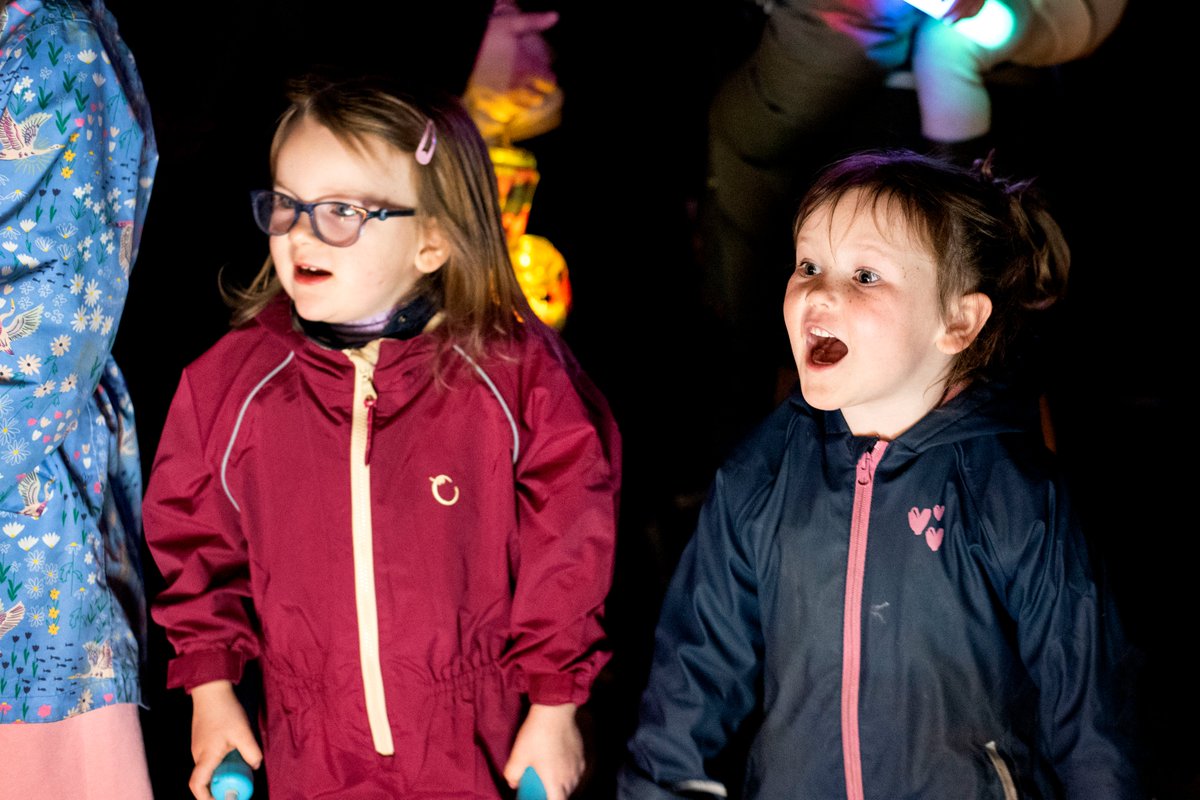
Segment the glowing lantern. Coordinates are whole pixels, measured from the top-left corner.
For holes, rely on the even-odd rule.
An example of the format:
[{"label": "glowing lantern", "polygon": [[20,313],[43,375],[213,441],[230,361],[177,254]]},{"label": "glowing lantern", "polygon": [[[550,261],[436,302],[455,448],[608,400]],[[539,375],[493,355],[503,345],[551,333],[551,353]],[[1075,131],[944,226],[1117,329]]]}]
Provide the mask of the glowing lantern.
[{"label": "glowing lantern", "polygon": [[559,251],[545,238],[524,233],[510,249],[514,268],[519,282],[532,310],[545,323],[559,330],[563,329],[571,304],[571,289],[565,260]]},{"label": "glowing lantern", "polygon": [[536,160],[532,153],[524,149],[512,147],[490,147],[489,151],[497,179],[502,220],[510,247],[525,231],[534,193],[541,177],[536,168]]},{"label": "glowing lantern", "polygon": [[545,323],[560,330],[564,327],[571,304],[571,290],[567,268],[562,255],[546,238],[525,234],[534,192],[540,178],[534,155],[525,149],[510,147],[490,147],[490,155],[496,172],[502,221],[517,279],[534,313]]}]

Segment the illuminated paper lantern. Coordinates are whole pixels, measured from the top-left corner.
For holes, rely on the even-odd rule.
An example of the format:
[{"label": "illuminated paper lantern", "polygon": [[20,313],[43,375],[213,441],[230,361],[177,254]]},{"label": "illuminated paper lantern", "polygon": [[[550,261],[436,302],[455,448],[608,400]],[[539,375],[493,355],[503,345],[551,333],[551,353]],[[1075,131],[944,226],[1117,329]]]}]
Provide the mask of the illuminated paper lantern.
[{"label": "illuminated paper lantern", "polygon": [[525,234],[534,193],[540,179],[535,157],[528,150],[512,147],[490,147],[489,151],[496,173],[502,222],[517,279],[534,313],[545,323],[559,330],[563,329],[571,304],[571,290],[567,268],[562,255],[546,238]]},{"label": "illuminated paper lantern", "polygon": [[513,147],[490,147],[489,151],[497,179],[502,221],[510,247],[525,233],[534,193],[540,179],[535,157],[530,151]]},{"label": "illuminated paper lantern", "polygon": [[510,249],[515,273],[532,310],[543,322],[561,331],[571,308],[572,295],[567,266],[561,253],[545,238],[524,233]]}]

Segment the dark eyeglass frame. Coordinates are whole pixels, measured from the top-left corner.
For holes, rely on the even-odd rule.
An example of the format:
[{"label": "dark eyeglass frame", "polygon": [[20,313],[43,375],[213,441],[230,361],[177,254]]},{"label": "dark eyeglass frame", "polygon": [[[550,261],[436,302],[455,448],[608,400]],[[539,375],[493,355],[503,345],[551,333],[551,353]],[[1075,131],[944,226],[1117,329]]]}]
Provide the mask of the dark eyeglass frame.
[{"label": "dark eyeglass frame", "polygon": [[[280,236],[292,231],[303,212],[309,215],[311,229],[316,237],[326,244],[337,247],[348,247],[356,243],[366,222],[373,219],[384,220],[414,216],[418,212],[413,208],[385,208],[372,211],[352,203],[341,201],[322,201],[307,203],[285,194],[271,190],[256,190],[251,192],[252,213],[257,226],[266,234],[272,236]],[[346,242],[331,241],[321,232],[314,212],[319,206],[337,205],[352,211],[359,217],[359,224],[353,238]],[[292,206],[293,216],[291,221],[284,230],[272,230],[270,224],[270,213],[265,220],[260,218],[260,207],[264,209],[277,209],[276,198],[283,198]]]}]

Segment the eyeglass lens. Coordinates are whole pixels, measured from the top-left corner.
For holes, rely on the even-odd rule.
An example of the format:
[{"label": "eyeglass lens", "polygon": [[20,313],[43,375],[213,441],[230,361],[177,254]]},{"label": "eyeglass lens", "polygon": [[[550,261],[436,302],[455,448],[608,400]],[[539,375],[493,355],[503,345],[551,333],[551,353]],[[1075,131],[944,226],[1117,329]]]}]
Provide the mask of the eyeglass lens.
[{"label": "eyeglass lens", "polygon": [[351,205],[334,201],[317,203],[305,206],[292,198],[275,192],[264,192],[254,196],[254,211],[257,224],[264,232],[274,236],[286,234],[298,222],[300,214],[305,211],[309,213],[313,230],[317,237],[331,245],[343,246],[355,243],[364,220],[361,214]]}]

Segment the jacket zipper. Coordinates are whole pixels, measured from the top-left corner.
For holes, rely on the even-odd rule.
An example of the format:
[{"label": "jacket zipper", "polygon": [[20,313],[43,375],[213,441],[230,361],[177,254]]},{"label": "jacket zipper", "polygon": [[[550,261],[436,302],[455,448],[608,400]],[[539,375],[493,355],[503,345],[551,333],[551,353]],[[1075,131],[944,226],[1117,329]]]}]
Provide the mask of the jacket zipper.
[{"label": "jacket zipper", "polygon": [[864,800],[859,731],[859,703],[861,648],[862,591],[864,578],[869,519],[875,469],[887,446],[887,442],[880,440],[860,457],[857,465],[845,589],[843,632],[843,659],[841,705],[842,738],[847,800]]},{"label": "jacket zipper", "polygon": [[382,755],[394,755],[394,747],[387,711],[380,656],[378,616],[373,557],[373,535],[371,506],[370,451],[375,403],[378,396],[373,383],[373,376],[378,357],[380,341],[375,340],[357,349],[343,350],[355,368],[350,447],[350,471],[352,522],[352,543],[360,659],[367,715],[375,750]]},{"label": "jacket zipper", "polygon": [[985,750],[1000,781],[1004,794],[1004,800],[1018,800],[1018,794],[1014,780],[1008,766],[1001,755],[995,741],[988,741],[985,746]]}]

